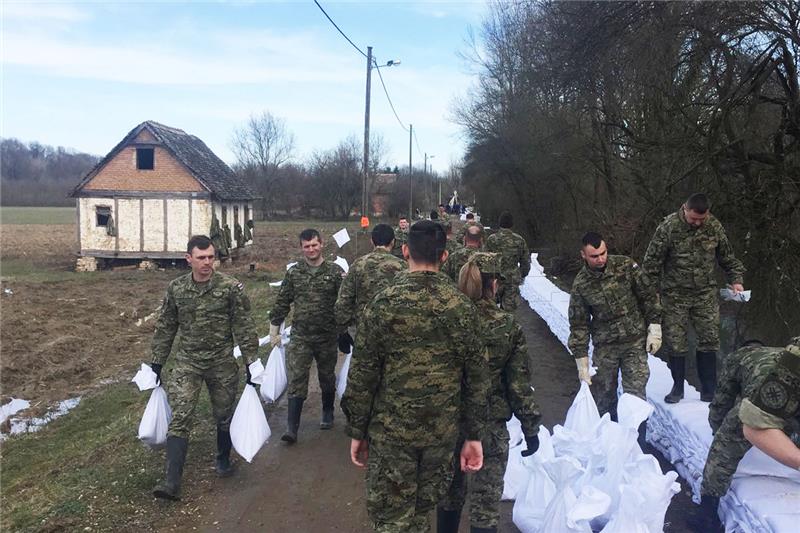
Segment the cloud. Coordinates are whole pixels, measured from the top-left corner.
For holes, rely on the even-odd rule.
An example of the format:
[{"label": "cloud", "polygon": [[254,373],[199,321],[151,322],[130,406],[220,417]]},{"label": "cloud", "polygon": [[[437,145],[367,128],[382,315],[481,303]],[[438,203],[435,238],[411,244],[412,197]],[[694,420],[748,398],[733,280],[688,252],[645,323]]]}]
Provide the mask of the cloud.
[{"label": "cloud", "polygon": [[51,20],[65,22],[78,22],[87,20],[91,17],[88,12],[74,5],[63,3],[46,3],[5,1],[2,10],[2,18],[7,20],[22,21],[33,21],[40,22],[44,20]]}]

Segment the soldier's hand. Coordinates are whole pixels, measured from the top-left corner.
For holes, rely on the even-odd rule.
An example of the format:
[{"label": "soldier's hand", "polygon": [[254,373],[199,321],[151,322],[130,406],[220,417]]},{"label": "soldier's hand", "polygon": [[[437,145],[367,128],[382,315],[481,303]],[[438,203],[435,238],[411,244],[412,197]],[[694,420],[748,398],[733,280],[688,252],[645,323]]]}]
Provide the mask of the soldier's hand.
[{"label": "soldier's hand", "polygon": [[521,452],[522,457],[527,457],[534,454],[538,450],[539,446],[539,440],[538,435],[531,437],[525,437],[526,445],[527,449],[522,451]]},{"label": "soldier's hand", "polygon": [[462,472],[471,473],[476,472],[482,468],[483,464],[483,454],[482,445],[480,440],[466,440],[462,447],[460,455],[460,463]]},{"label": "soldier's hand", "polygon": [[339,334],[337,340],[338,345],[338,349],[341,353],[346,354],[350,352],[350,348],[352,347],[354,343],[352,337],[346,330],[345,332]]},{"label": "soldier's hand", "polygon": [[155,363],[151,363],[151,368],[156,375],[156,384],[159,385],[161,384],[161,372],[163,365]]},{"label": "soldier's hand", "polygon": [[587,356],[576,359],[576,365],[578,370],[579,380],[585,382],[589,385],[593,384],[592,383],[589,368],[589,360],[588,356]]},{"label": "soldier's hand", "polygon": [[656,354],[662,345],[662,329],[660,324],[650,324],[647,329],[646,346],[646,351],[651,354]]},{"label": "soldier's hand", "polygon": [[731,284],[730,287],[734,294],[740,293],[744,291],[744,288],[742,284],[736,283],[735,284]]},{"label": "soldier's hand", "polygon": [[256,385],[252,380],[252,376],[248,364],[245,364],[246,378],[246,384],[255,387]]},{"label": "soldier's hand", "polygon": [[269,333],[270,337],[270,342],[273,348],[281,345],[280,326],[276,326],[271,324]]},{"label": "soldier's hand", "polygon": [[351,461],[357,466],[361,468],[366,468],[368,457],[368,441],[365,439],[361,440],[355,439],[351,439],[350,453]]}]

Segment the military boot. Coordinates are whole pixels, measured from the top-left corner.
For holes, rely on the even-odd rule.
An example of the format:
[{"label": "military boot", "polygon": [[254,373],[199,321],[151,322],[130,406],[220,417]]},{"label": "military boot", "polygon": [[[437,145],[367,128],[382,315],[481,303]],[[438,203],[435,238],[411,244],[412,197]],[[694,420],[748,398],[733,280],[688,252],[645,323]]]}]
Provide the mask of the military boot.
[{"label": "military boot", "polygon": [[706,402],[712,402],[716,388],[716,352],[710,351],[697,351],[697,369],[698,375],[701,385],[701,401]]},{"label": "military boot", "polygon": [[158,484],[153,490],[154,497],[175,501],[180,500],[181,482],[182,474],[188,446],[188,439],[174,436],[168,436],[166,446],[166,478],[163,482]]},{"label": "military boot", "polygon": [[230,461],[230,455],[232,444],[229,431],[227,431],[217,428],[217,448],[218,450],[215,467],[216,472],[219,477],[227,477],[233,474],[234,469]]},{"label": "military boot", "polygon": [[334,410],[335,392],[322,392],[322,418],[320,424],[320,429],[325,430],[333,428],[334,414]]},{"label": "military boot", "polygon": [[461,514],[461,509],[453,510],[446,510],[439,506],[437,506],[437,533],[458,533]]},{"label": "military boot", "polygon": [[471,526],[470,529],[470,533],[496,533],[498,528],[494,527],[484,528],[482,527]]},{"label": "military boot", "polygon": [[297,441],[297,437],[304,398],[289,397],[288,400],[288,415],[287,430],[280,439],[288,444],[293,444]]},{"label": "military boot", "polygon": [[706,533],[722,533],[724,530],[718,515],[719,499],[718,497],[703,494],[700,505],[695,508],[695,512],[687,519],[687,525],[694,531]]},{"label": "military boot", "polygon": [[682,357],[669,355],[669,366],[673,381],[673,386],[669,394],[665,396],[664,401],[667,403],[678,403],[684,396],[685,362],[685,353]]}]

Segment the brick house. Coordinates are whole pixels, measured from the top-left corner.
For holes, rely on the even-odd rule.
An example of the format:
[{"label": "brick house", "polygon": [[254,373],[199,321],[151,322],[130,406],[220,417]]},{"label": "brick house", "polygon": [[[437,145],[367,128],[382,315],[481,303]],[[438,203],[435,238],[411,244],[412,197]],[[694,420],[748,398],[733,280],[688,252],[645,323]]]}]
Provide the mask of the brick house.
[{"label": "brick house", "polygon": [[[209,235],[214,213],[221,227],[227,224],[233,237],[237,225],[243,228],[247,221],[252,219],[254,194],[200,139],[181,130],[147,120],[136,127],[87,174],[69,195],[76,199],[77,208],[79,252],[78,269],[94,270],[97,259],[170,259],[183,258],[188,237],[195,234]],[[236,239],[232,237],[232,249],[237,247]]]}]

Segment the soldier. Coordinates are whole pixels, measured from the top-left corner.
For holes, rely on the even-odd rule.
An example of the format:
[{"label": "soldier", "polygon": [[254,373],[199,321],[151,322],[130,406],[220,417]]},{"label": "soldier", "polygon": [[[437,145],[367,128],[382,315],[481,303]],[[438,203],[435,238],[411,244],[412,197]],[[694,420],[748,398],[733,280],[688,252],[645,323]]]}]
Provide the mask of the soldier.
[{"label": "soldier", "polygon": [[[661,311],[655,291],[645,283],[641,268],[627,256],[608,255],[606,244],[598,233],[588,232],[583,236],[581,254],[585,264],[574,280],[570,296],[569,309],[570,334],[567,345],[575,358],[580,380],[589,384],[600,414],[609,412],[613,420],[617,420],[617,384],[620,371],[624,391],[646,400],[645,390],[649,375],[647,352],[656,353],[661,346]],[[594,378],[589,375],[588,345],[590,334],[594,346],[593,361],[598,370]]]},{"label": "soldier", "polygon": [[454,237],[453,232],[452,223],[450,220],[446,220],[441,223],[445,230],[446,234],[446,249],[448,252],[448,254],[453,254],[459,249],[463,247]]},{"label": "soldier", "polygon": [[181,479],[188,446],[188,438],[199,393],[204,381],[208,389],[213,413],[217,426],[217,444],[216,471],[219,476],[229,476],[234,471],[230,463],[231,440],[229,431],[239,380],[239,367],[231,352],[237,343],[242,352],[248,384],[250,380],[248,364],[257,358],[258,338],[254,323],[250,315],[250,303],[242,284],[235,279],[214,271],[215,250],[210,239],[203,235],[191,237],[187,245],[186,260],[192,271],[170,282],[161,309],[152,341],[152,367],[160,383],[162,367],[169,357],[176,334],[181,332],[169,385],[172,414],[166,445],[166,479],[154,488],[153,493],[156,497],[171,500],[180,500]]},{"label": "soldier", "polygon": [[472,255],[481,250],[483,241],[481,229],[477,226],[470,226],[464,236],[464,246],[460,247],[450,255],[444,263],[441,270],[456,283],[461,269],[461,268],[469,259]]},{"label": "soldier", "polygon": [[735,258],[721,223],[709,212],[710,203],[705,194],[698,193],[690,196],[677,212],[667,216],[657,228],[646,252],[642,268],[652,284],[660,283],[660,291],[663,308],[663,323],[667,344],[670,349],[669,364],[674,384],[665,401],[669,403],[678,403],[684,397],[685,360],[688,350],[688,326],[693,326],[697,337],[697,369],[701,387],[701,401],[709,402],[713,399],[716,382],[716,357],[719,346],[719,307],[714,268],[717,262],[721,266],[733,291],[741,293],[744,265]]},{"label": "soldier", "polygon": [[401,259],[403,259],[402,246],[407,242],[409,225],[408,220],[406,216],[399,216],[398,225],[394,230],[394,242],[392,252],[392,254]]},{"label": "soldier", "polygon": [[726,359],[717,390],[709,409],[709,420],[714,436],[703,473],[702,504],[705,515],[716,515],[719,498],[726,495],[739,462],[753,445],[783,464],[795,469],[800,469],[800,451],[788,436],[800,426],[800,337],[794,337],[785,348],[754,346],[743,347],[729,355]]},{"label": "soldier", "polygon": [[476,226],[480,228],[481,232],[483,232],[483,225],[475,221],[475,215],[470,212],[465,214],[466,220],[465,224],[461,227],[456,235],[456,239],[460,242],[462,242],[467,230],[471,227]]},{"label": "soldier", "polygon": [[438,210],[438,218],[441,222],[445,222],[450,220],[450,216],[444,204],[439,204],[437,208]]},{"label": "soldier", "polygon": [[343,329],[358,323],[363,316],[364,308],[378,292],[390,285],[396,274],[406,269],[406,262],[395,257],[389,252],[393,249],[394,237],[394,232],[388,224],[378,224],[373,228],[371,238],[374,245],[374,250],[356,260],[351,266],[341,285],[334,308],[336,321],[339,327]]},{"label": "soldier", "polygon": [[519,285],[528,274],[531,266],[530,253],[525,240],[519,235],[511,231],[513,220],[511,213],[506,211],[501,214],[499,218],[500,229],[487,239],[487,251],[499,253],[501,257],[501,266],[503,274],[503,278],[498,291],[498,300],[502,308],[507,311],[512,312],[519,306]]},{"label": "soldier", "polygon": [[294,304],[291,339],[287,348],[288,398],[288,414],[287,429],[280,440],[293,445],[296,441],[303,404],[307,396],[309,373],[312,360],[316,361],[322,400],[323,411],[320,429],[329,429],[333,426],[335,390],[335,368],[337,360],[337,334],[339,330],[334,319],[334,306],[344,273],[340,266],[322,256],[323,243],[318,230],[306,229],[301,232],[299,237],[304,259],[287,271],[274,305],[269,315],[271,345],[278,346],[281,341],[279,328],[289,312],[290,304]]},{"label": "soldier", "polygon": [[446,256],[444,232],[438,222],[420,221],[411,226],[408,243],[403,248],[410,270],[395,280],[394,285],[382,291],[368,304],[356,338],[356,345],[342,406],[348,420],[346,432],[351,438],[351,461],[359,467],[367,467],[367,510],[377,532],[428,532],[428,514],[445,494],[453,477],[453,451],[460,434],[465,436],[460,459],[462,471],[472,472],[480,470],[483,459],[481,441],[485,417],[487,388],[486,355],[481,338],[476,307],[437,269]]},{"label": "soldier", "polygon": [[[528,357],[524,333],[512,314],[498,308],[495,299],[500,274],[499,259],[496,254],[479,252],[472,255],[461,270],[458,288],[476,304],[489,356],[488,367],[489,384],[487,427],[482,443],[484,458],[483,468],[475,474],[469,485],[471,533],[496,533],[509,449],[509,435],[506,424],[513,414],[520,420],[527,446],[522,456],[532,455],[539,447],[538,433],[541,416],[533,397],[528,366]],[[457,533],[461,514],[467,491],[466,481],[460,471],[456,471],[449,492],[437,509],[437,533]]]}]

